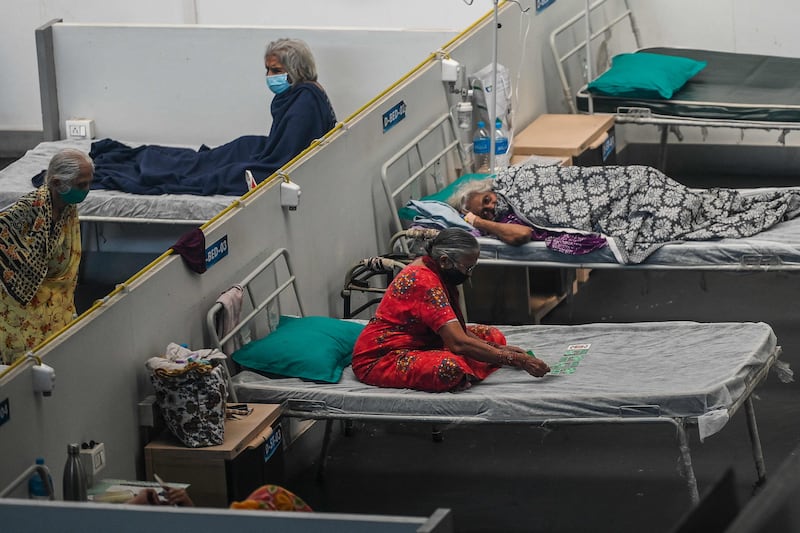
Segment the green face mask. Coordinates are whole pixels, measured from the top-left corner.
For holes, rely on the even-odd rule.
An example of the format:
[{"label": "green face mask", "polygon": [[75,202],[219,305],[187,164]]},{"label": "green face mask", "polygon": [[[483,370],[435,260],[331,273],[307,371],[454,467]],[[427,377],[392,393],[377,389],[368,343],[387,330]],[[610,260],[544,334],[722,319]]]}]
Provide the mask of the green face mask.
[{"label": "green face mask", "polygon": [[80,189],[70,188],[66,193],[60,193],[60,196],[63,201],[68,204],[77,204],[83,201],[87,196],[89,191]]}]

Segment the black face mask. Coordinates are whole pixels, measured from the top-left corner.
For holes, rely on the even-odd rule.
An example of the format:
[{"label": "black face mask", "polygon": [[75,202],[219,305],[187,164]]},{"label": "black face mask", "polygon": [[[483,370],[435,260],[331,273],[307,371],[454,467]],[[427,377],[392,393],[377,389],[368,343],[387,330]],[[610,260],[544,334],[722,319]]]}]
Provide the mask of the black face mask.
[{"label": "black face mask", "polygon": [[466,274],[465,274],[456,268],[452,268],[450,269],[442,269],[440,272],[443,279],[447,284],[458,285],[463,284],[470,277]]}]

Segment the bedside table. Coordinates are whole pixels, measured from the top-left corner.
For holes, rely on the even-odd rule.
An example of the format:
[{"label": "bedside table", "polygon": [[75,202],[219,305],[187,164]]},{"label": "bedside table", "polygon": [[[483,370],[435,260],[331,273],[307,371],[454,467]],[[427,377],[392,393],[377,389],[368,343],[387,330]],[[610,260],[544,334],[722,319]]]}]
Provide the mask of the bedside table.
[{"label": "bedside table", "polygon": [[227,507],[231,501],[243,500],[254,490],[264,484],[281,484],[283,480],[283,446],[280,422],[281,406],[276,404],[247,404],[253,410],[249,415],[225,421],[225,441],[220,445],[197,448],[186,447],[167,430],[158,438],[144,446],[146,477],[152,481],[154,472],[167,482],[189,483],[187,491],[197,506]]},{"label": "bedside table", "polygon": [[513,138],[513,156],[536,155],[570,157],[574,165],[583,166],[615,164],[614,115],[606,114],[585,115],[581,114],[543,114]]}]

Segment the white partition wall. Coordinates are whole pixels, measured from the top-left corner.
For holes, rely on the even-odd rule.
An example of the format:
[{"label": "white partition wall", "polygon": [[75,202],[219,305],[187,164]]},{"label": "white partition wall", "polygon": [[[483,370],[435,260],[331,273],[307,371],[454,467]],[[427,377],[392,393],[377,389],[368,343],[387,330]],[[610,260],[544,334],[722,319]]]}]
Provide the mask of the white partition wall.
[{"label": "white partition wall", "polygon": [[272,97],[266,86],[263,58],[267,43],[282,37],[300,38],[308,43],[316,59],[320,82],[325,88],[340,120],[344,119],[455,35],[454,31],[341,29],[261,27],[93,25],[58,23],[53,28],[60,133],[65,136],[64,121],[68,119],[94,119],[97,137],[153,143],[201,144],[218,145],[245,134],[268,134],[271,122],[269,108]]}]

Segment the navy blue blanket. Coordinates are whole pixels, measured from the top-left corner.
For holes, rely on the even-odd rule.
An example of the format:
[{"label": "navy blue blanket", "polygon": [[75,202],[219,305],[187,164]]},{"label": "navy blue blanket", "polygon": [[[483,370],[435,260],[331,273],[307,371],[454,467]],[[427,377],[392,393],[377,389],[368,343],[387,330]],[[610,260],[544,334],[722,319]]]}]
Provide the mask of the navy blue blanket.
[{"label": "navy blue blanket", "polygon": [[250,170],[258,182],[265,179],[307,147],[313,140],[321,137],[335,125],[336,117],[325,93],[316,83],[302,83],[273,98],[271,109],[273,121],[269,136],[243,136],[215,148],[202,147],[198,150],[151,145],[133,148],[112,139],[103,139],[93,143],[90,154],[96,165],[92,189],[111,189],[138,194],[156,195],[160,194],[241,195],[246,192],[245,170]]}]

